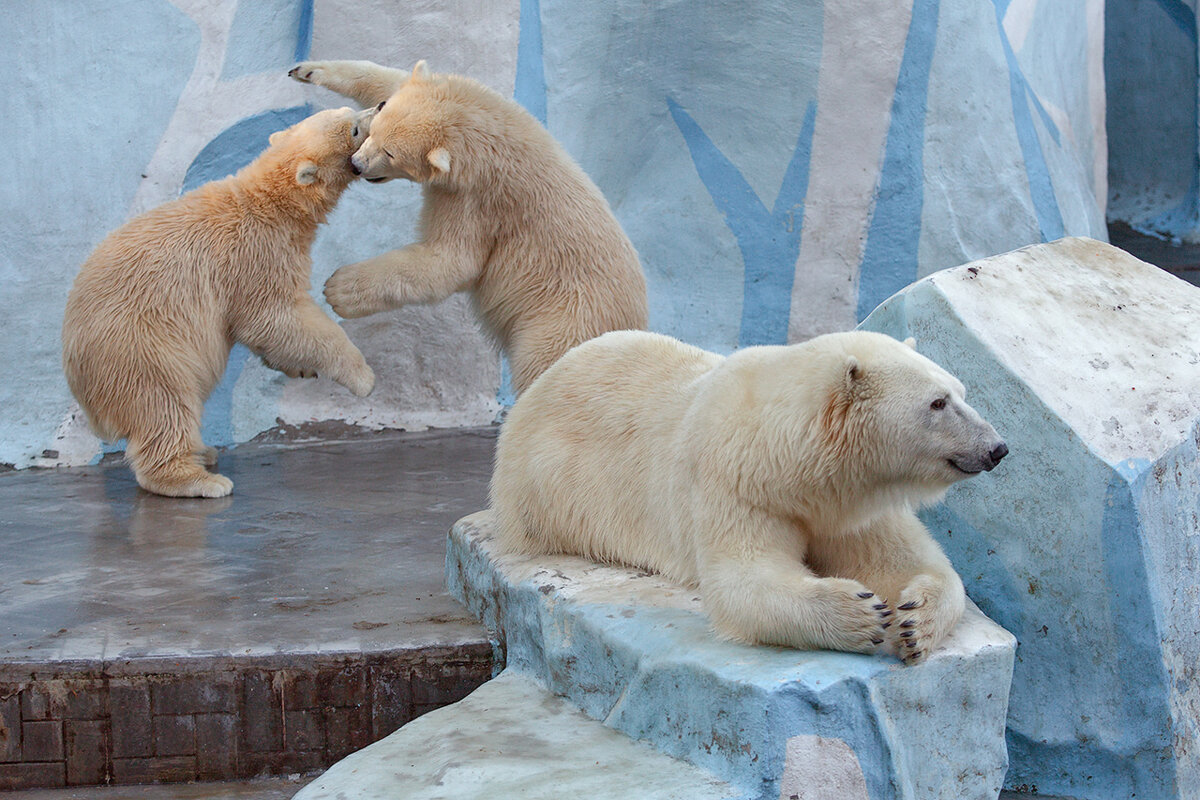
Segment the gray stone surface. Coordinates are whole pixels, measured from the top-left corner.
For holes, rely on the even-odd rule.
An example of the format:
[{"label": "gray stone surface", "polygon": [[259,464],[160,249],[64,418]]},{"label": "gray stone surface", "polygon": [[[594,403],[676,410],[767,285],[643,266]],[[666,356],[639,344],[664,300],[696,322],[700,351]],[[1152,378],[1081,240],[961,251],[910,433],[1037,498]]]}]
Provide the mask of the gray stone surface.
[{"label": "gray stone surface", "polygon": [[492,675],[492,648],[485,631],[442,588],[445,531],[453,519],[484,501],[495,432],[487,430],[372,436],[355,441],[306,446],[252,445],[222,454],[222,470],[241,477],[234,496],[215,501],[170,499],[144,494],[123,465],[0,474],[0,791],[64,785],[239,779],[265,774],[311,773],[365,746],[421,714],[460,699]]},{"label": "gray stone surface", "polygon": [[516,671],[506,671],[462,701],[415,720],[387,738],[341,761],[294,796],[296,800],[526,800],[559,800],[563,798],[590,798],[610,800],[740,800],[744,794],[704,771],[655,751],[588,717],[569,702],[550,693],[537,680]]},{"label": "gray stone surface", "polygon": [[1015,650],[1015,639],[971,605],[958,626],[921,666],[905,667],[891,657],[743,645],[716,638],[694,592],[653,575],[569,557],[524,557],[499,553],[494,548],[490,511],[463,518],[451,531],[447,552],[447,587],[498,634],[507,651],[507,670],[525,672],[605,725],[733,783],[742,797],[763,800],[795,796],[801,800],[952,800],[996,798],[1005,773],[1004,721]]},{"label": "gray stone surface", "polygon": [[219,470],[236,481],[235,494],[219,500],[180,500],[141,492],[124,464],[0,474],[0,652],[0,674],[40,662],[116,662],[146,658],[275,656],[280,654],[364,652],[487,641],[478,623],[442,589],[444,533],[457,518],[484,505],[495,434],[489,429],[382,435],[359,440],[306,446],[247,445],[221,453]]}]

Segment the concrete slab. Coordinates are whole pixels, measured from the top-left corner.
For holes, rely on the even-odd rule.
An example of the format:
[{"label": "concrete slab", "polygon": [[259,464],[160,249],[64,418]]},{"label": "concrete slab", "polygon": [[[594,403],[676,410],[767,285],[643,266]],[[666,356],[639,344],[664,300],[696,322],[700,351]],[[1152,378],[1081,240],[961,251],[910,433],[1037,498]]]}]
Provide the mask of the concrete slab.
[{"label": "concrete slab", "polygon": [[460,699],[492,674],[492,649],[487,633],[442,587],[445,529],[463,513],[485,502],[495,431],[487,429],[370,436],[352,441],[306,445],[247,445],[221,454],[220,470],[237,481],[234,496],[218,500],[179,500],[141,492],[123,464],[0,474],[0,790],[75,784],[227,779],[317,770],[426,711]]},{"label": "concrete slab", "polygon": [[493,549],[491,512],[482,512],[462,519],[451,531],[447,552],[447,588],[497,633],[506,649],[508,670],[527,673],[609,727],[695,765],[734,785],[746,799],[839,797],[845,800],[928,800],[997,797],[1005,771],[1004,720],[1015,642],[1011,636],[971,607],[956,630],[923,665],[906,668],[893,658],[751,646],[722,641],[713,636],[696,594],[653,575],[567,557],[533,558],[499,554]]},{"label": "concrete slab", "polygon": [[294,796],[296,800],[392,800],[401,796],[407,800],[558,800],[571,797],[620,800],[734,800],[743,796],[736,789],[693,766],[664,755],[589,718],[570,703],[549,693],[538,681],[520,672],[507,670],[463,700],[413,721],[387,738],[344,759]]},{"label": "concrete slab", "polygon": [[951,489],[944,503],[923,515],[963,578],[969,596],[1019,639],[1008,723],[1009,787],[1037,787],[1038,794],[1109,800],[1200,797],[1200,515],[1200,289],[1104,243],[1066,238],[939,272],[884,302],[862,325],[900,338],[914,336],[919,350],[957,375],[969,389],[969,400],[1007,438],[1011,452],[1002,469]]},{"label": "concrete slab", "polygon": [[479,625],[443,591],[441,576],[445,530],[459,517],[486,502],[494,429],[389,436],[317,445],[247,445],[221,453],[219,470],[236,481],[236,494],[217,500],[163,498],[140,491],[124,464],[0,474],[0,560],[7,576],[0,586],[0,660],[6,665],[47,661],[115,661],[135,658],[198,655],[266,655],[284,652],[344,652],[481,641]]}]

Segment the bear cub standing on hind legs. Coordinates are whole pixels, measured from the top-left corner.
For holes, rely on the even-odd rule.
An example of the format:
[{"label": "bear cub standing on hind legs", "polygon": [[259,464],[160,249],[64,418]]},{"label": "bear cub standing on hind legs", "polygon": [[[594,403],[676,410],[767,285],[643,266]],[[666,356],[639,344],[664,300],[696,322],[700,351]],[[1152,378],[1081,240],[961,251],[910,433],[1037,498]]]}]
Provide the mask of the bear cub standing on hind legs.
[{"label": "bear cub standing on hind legs", "polygon": [[705,609],[719,633],[747,642],[866,653],[883,646],[909,664],[919,662],[956,625],[965,606],[962,582],[913,509],[940,497],[951,484],[994,467],[1009,452],[993,428],[965,403],[962,383],[911,347],[878,333],[855,332],[826,335],[789,347],[750,347],[725,358],[650,332],[616,332],[599,337],[569,351],[518,399],[501,430],[490,492],[502,548],[520,553],[566,553],[649,569],[699,589]]},{"label": "bear cub standing on hind legs", "polygon": [[378,109],[368,138],[353,160],[368,182],[402,178],[423,184],[419,242],[337,270],[326,283],[325,296],[342,317],[360,317],[412,303],[433,303],[468,289],[487,333],[499,343],[511,362],[514,388],[519,393],[570,347],[608,331],[646,328],[648,314],[645,282],[638,257],[598,188],[537,120],[515,102],[464,76],[431,74],[421,60],[410,74],[364,61],[317,61],[300,63],[288,73],[300,81],[320,85]]},{"label": "bear cub standing on hind legs", "polygon": [[273,368],[293,377],[325,374],[361,397],[372,391],[375,375],[345,333],[310,297],[311,246],[317,230],[355,175],[350,158],[367,136],[370,114],[345,108],[322,111],[271,137],[269,149],[234,176],[210,183],[132,220],[109,235],[84,263],[68,298],[63,330],[63,362],[69,384],[97,433],[106,439],[128,438],[128,456],[140,487],[163,496],[218,497],[230,494],[233,482],[200,466],[216,464],[216,449],[204,446],[199,433],[204,401],[222,376],[233,343],[242,342]]}]

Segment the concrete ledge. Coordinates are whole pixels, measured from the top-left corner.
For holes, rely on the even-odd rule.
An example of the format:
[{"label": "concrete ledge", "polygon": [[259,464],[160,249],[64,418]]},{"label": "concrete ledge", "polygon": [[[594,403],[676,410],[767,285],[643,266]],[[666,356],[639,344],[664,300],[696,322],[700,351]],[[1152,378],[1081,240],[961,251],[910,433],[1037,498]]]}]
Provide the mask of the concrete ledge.
[{"label": "concrete ledge", "polygon": [[958,628],[924,665],[907,669],[892,658],[747,646],[715,639],[694,593],[652,575],[566,557],[533,559],[493,554],[490,512],[482,512],[460,520],[449,534],[446,587],[495,632],[506,650],[508,669],[527,673],[604,724],[730,782],[747,798],[836,797],[853,800],[994,798],[998,795],[1007,765],[1003,728],[1015,649],[1014,638],[971,606]]},{"label": "concrete ledge", "polygon": [[664,800],[737,800],[743,796],[736,789],[693,766],[668,757],[591,719],[523,673],[508,670],[458,703],[423,716],[383,740],[344,759],[296,795],[294,800],[395,800],[435,800],[445,798],[460,800],[558,800],[565,798]]},{"label": "concrete ledge", "polygon": [[984,611],[1020,641],[1008,713],[1009,787],[1090,800],[1200,798],[1200,593],[1196,579],[1200,558],[1200,289],[1107,244],[1085,239],[1067,239],[1026,248],[933,274],[884,302],[861,326],[898,337],[915,336],[918,349],[962,379],[972,404],[999,430],[1013,451],[1000,470],[951,488],[943,502],[922,515]]}]

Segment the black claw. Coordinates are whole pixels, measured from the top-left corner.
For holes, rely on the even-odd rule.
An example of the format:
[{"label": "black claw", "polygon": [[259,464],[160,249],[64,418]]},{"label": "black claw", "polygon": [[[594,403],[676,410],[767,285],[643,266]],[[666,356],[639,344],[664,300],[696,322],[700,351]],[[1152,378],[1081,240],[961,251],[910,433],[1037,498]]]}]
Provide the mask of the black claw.
[{"label": "black claw", "polygon": [[857,594],[857,597],[864,599],[868,599],[874,596],[874,593],[869,591],[864,591]]},{"label": "black claw", "polygon": [[877,645],[882,644],[883,640],[881,639],[872,639],[872,644]]},{"label": "black claw", "polygon": [[906,620],[900,624],[900,627],[909,628],[913,627],[916,624],[914,620],[908,619],[910,620]]},{"label": "black claw", "polygon": [[897,607],[902,610],[910,610],[917,607],[920,603],[917,601],[909,601]]},{"label": "black claw", "polygon": [[880,612],[880,616],[885,618],[893,614],[893,610],[889,609]]},{"label": "black claw", "polygon": [[886,629],[890,627],[892,623],[890,622],[885,622],[883,623],[882,624],[882,628]]},{"label": "black claw", "polygon": [[886,603],[879,603],[872,606],[876,610],[882,610],[887,608],[888,607]]},{"label": "black claw", "polygon": [[911,648],[916,646],[917,642],[912,640],[908,640],[904,642],[905,646]]},{"label": "black claw", "polygon": [[914,631],[909,630],[909,631],[900,632],[899,636],[905,638],[911,637],[914,635]]}]

